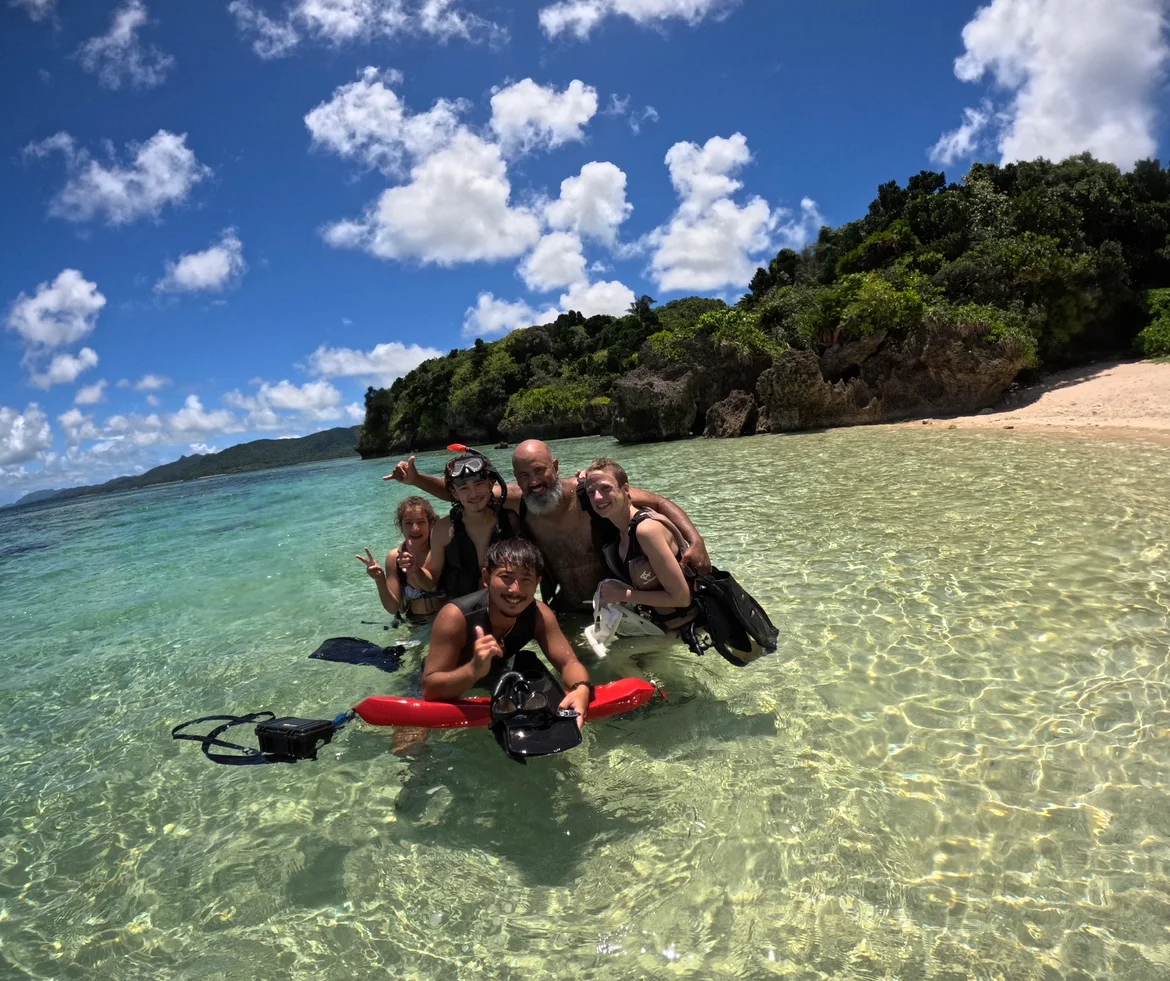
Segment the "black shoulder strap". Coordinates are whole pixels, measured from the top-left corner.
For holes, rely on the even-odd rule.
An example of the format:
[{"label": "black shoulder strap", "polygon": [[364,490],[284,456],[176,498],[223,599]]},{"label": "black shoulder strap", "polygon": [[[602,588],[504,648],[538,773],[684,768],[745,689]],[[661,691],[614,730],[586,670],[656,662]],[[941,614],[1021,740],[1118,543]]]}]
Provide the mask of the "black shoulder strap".
[{"label": "black shoulder strap", "polygon": [[[265,756],[259,749],[243,746],[225,741],[219,738],[226,730],[235,726],[275,719],[274,713],[265,711],[239,716],[218,715],[205,717],[180,724],[172,729],[172,738],[200,742],[203,753],[213,762],[226,765],[260,765],[278,762],[295,762],[295,760]],[[187,734],[181,731],[188,727],[214,721],[223,722],[206,735]],[[212,746],[233,750],[243,755],[230,755],[212,752]]]}]

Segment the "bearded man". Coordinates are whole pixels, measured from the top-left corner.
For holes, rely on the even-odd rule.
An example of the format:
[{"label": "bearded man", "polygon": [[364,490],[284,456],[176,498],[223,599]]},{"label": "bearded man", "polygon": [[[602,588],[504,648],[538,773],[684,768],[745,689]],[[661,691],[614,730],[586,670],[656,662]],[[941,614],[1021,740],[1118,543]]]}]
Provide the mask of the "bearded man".
[{"label": "bearded man", "polygon": [[[577,491],[579,477],[561,477],[558,462],[547,444],[539,440],[526,440],[513,453],[512,463],[516,484],[509,484],[505,506],[519,514],[526,535],[539,546],[559,588],[558,605],[572,609],[591,601],[596,588],[603,577],[603,568],[593,546],[590,514],[581,507]],[[689,544],[682,556],[683,563],[704,574],[711,568],[704,541],[684,511],[668,499],[637,488],[630,488],[631,501],[638,507],[651,509],[663,515],[678,529]],[[393,473],[385,477],[419,488],[440,499],[451,500],[442,479],[418,471],[413,457],[396,465]]]}]

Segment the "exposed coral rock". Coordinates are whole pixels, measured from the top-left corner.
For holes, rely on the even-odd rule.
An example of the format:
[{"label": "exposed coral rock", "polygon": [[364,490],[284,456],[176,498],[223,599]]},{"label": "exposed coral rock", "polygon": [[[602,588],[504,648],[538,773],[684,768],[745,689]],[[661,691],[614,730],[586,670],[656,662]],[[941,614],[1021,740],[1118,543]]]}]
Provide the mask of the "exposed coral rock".
[{"label": "exposed coral rock", "polygon": [[665,379],[644,368],[639,368],[616,381],[614,392],[613,434],[621,442],[645,442],[675,439],[690,435],[698,410],[691,371],[678,380]]},{"label": "exposed coral rock", "polygon": [[752,396],[741,390],[735,390],[725,399],[712,405],[706,414],[706,427],[704,435],[708,437],[725,438],[732,438],[755,433],[758,409]]}]

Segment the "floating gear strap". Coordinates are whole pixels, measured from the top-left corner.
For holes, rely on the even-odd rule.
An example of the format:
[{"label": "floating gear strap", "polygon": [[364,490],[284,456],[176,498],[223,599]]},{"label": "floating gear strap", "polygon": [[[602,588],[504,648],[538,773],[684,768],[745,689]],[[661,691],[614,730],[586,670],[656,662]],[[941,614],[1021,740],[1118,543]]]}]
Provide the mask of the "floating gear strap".
[{"label": "floating gear strap", "polygon": [[[203,752],[211,761],[226,765],[260,765],[275,762],[296,762],[291,758],[270,758],[257,749],[225,741],[219,738],[227,730],[235,726],[270,720],[276,718],[273,712],[265,711],[239,716],[217,715],[205,717],[180,724],[172,729],[172,738],[199,742]],[[214,721],[223,722],[204,736],[181,732],[187,727]],[[230,755],[212,752],[212,746],[233,750],[244,755]]]},{"label": "floating gear strap", "polygon": [[[200,742],[203,753],[213,762],[225,765],[263,765],[271,763],[295,763],[300,759],[315,758],[315,749],[312,756],[303,755],[299,756],[270,752],[229,742],[220,738],[228,730],[234,726],[270,722],[276,718],[273,712],[263,711],[240,716],[220,715],[209,716],[176,725],[171,731],[172,739]],[[355,713],[351,710],[337,714],[331,722],[320,720],[320,725],[331,725],[331,730],[323,738],[326,743],[355,717]],[[182,732],[188,727],[217,721],[221,723],[204,736]],[[231,755],[212,751],[212,746],[235,751],[239,755]],[[291,720],[299,723],[311,720]]]}]

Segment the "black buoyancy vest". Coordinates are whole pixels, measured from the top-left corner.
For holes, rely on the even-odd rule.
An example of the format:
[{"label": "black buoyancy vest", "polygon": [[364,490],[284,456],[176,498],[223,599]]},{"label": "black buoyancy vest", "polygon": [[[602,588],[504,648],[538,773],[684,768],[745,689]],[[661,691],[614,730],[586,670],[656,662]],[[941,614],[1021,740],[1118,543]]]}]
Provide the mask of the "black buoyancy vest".
[{"label": "black buoyancy vest", "polygon": [[[483,589],[482,568],[475,543],[465,528],[461,508],[453,508],[451,513],[453,537],[446,547],[443,573],[440,578],[440,586],[449,597],[458,598]],[[489,545],[505,539],[516,537],[517,533],[513,526],[510,513],[501,506],[496,512],[494,525]]]},{"label": "black buoyancy vest", "polygon": [[[505,655],[480,684],[490,690],[501,673],[506,670],[511,659],[535,638],[537,619],[539,614],[535,599],[517,618],[513,627],[501,642]],[[466,664],[472,659],[476,638],[475,627],[481,627],[486,635],[492,632],[488,603],[488,590],[484,588],[452,601],[464,614],[466,622],[466,637],[460,657],[460,664]]]}]

